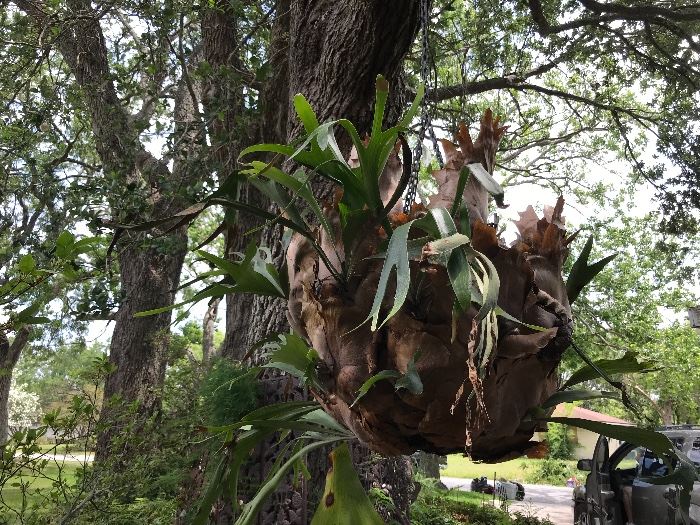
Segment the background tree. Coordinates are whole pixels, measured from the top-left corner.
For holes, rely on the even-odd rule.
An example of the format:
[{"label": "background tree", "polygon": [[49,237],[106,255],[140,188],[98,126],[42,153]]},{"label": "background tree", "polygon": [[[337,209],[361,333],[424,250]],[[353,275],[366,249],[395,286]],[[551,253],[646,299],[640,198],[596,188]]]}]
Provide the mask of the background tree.
[{"label": "background tree", "polygon": [[[0,14],[0,92],[4,101],[0,126],[0,165],[2,169],[0,262],[6,270],[26,251],[48,252],[64,227],[104,233],[104,226],[163,218],[185,209],[237,168],[240,149],[256,141],[287,142],[299,136],[300,125],[289,110],[293,94],[303,92],[322,119],[345,117],[356,123],[360,132],[368,131],[376,73],[385,74],[392,88],[387,121],[395,120],[416,87],[420,60],[418,2],[314,2],[299,0],[209,2],[205,5],[160,1],[156,3],[12,0]],[[622,182],[638,189],[653,186],[662,212],[645,221],[590,226],[605,233],[599,247],[612,250],[658,223],[673,234],[697,234],[699,139],[695,124],[686,117],[698,113],[700,10],[674,0],[650,7],[634,1],[552,0],[457,2],[433,0],[429,23],[432,90],[427,93],[436,135],[450,137],[460,120],[476,122],[486,106],[505,116],[509,127],[497,170],[506,186],[541,187],[574,195],[571,206],[613,206],[609,172],[591,173],[593,165],[614,162]],[[100,245],[85,266],[107,270],[107,277],[91,280],[64,278],[73,320],[114,319],[109,359],[117,367],[105,385],[106,398],[140,405],[140,419],[158,413],[167,368],[182,347],[170,335],[171,314],[135,319],[133,313],[174,303],[184,263],[195,269],[196,259],[185,261],[186,248],[208,238],[215,224],[194,232],[171,220],[152,233],[123,233],[111,249]],[[631,347],[664,356],[667,374],[692,370],[692,334],[676,324],[659,331],[658,303],[679,311],[684,305],[682,285],[667,293],[660,283],[687,280],[693,271],[672,265],[680,244],[651,235],[639,240],[637,256],[622,257],[580,306],[579,337],[592,355],[607,356]],[[223,356],[240,359],[255,341],[286,326],[282,305],[272,300],[227,296]],[[231,256],[259,236],[281,256],[279,229],[251,231],[258,223],[236,219],[225,227],[224,255]],[[644,378],[636,385],[653,399],[683,398],[674,420],[690,420],[695,390],[657,389]],[[113,404],[106,407],[100,457],[106,459],[117,425],[109,425]],[[634,302],[621,291],[610,297],[605,290],[624,290],[633,274],[640,278]],[[290,514],[278,514],[292,493],[280,496],[266,519],[290,519]],[[211,302],[202,342],[211,356],[211,319],[217,316]],[[267,400],[286,395],[279,380],[266,386]],[[242,188],[242,198],[255,205],[266,203],[252,188]],[[340,134],[339,145],[346,153],[350,141]],[[328,187],[318,184],[317,193],[328,198]]]},{"label": "background tree", "polygon": [[[646,417],[657,423],[668,424],[697,423],[700,390],[695,372],[700,364],[700,340],[687,321],[686,314],[688,308],[697,303],[697,248],[681,246],[678,241],[654,231],[659,221],[657,213],[634,218],[624,213],[624,203],[619,203],[610,213],[609,217],[601,216],[589,226],[596,234],[596,251],[599,255],[617,252],[617,256],[590,286],[576,304],[577,340],[592,358],[620,357],[630,350],[646,360],[656,363],[658,369],[655,373],[629,376],[628,390],[640,407],[646,407],[638,416],[610,400],[594,402],[590,406],[629,419],[647,423]],[[579,367],[570,354],[562,368],[562,373],[568,374]]]}]

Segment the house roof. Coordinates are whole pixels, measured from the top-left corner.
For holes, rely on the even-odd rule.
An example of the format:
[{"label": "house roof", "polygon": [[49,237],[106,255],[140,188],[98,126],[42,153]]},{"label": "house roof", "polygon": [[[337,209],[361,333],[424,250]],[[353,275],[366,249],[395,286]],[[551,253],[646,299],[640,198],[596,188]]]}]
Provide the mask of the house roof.
[{"label": "house roof", "polygon": [[633,424],[631,422],[618,418],[580,407],[571,407],[570,405],[558,404],[552,415],[556,417],[567,417],[585,419],[599,422],[629,425]]}]

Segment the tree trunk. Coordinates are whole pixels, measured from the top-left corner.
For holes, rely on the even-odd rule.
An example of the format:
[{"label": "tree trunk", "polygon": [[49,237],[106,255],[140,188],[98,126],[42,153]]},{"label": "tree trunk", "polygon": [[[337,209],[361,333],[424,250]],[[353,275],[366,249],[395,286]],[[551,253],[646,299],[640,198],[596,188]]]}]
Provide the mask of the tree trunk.
[{"label": "tree trunk", "polygon": [[170,236],[163,242],[167,242],[167,248],[160,242],[146,250],[140,245],[126,247],[119,256],[122,300],[115,321],[115,325],[110,346],[110,364],[116,368],[107,377],[104,390],[105,401],[101,415],[101,421],[109,421],[109,425],[99,434],[95,458],[102,461],[108,457],[113,437],[122,435],[124,428],[133,425],[132,417],[124,412],[133,403],[138,403],[138,418],[142,420],[152,415],[160,406],[160,390],[164,379],[169,343],[171,312],[147,317],[134,317],[134,313],[173,303],[187,246],[187,237],[183,230],[177,235]]},{"label": "tree trunk", "polygon": [[[212,117],[209,127],[211,146],[210,162],[221,183],[237,168],[238,152],[258,138],[259,132],[255,123],[244,120],[243,86],[238,73],[242,68],[241,51],[238,47],[238,21],[236,17],[237,4],[226,0],[216,0],[215,4],[204,12],[202,23],[203,55],[213,72],[207,80],[204,101],[207,113]],[[221,350],[222,356],[239,361],[247,351],[241,343],[241,334],[246,331],[251,321],[249,314],[253,299],[250,295],[235,296],[230,294],[226,296],[225,337]],[[257,238],[252,235],[243,235],[248,231],[260,225],[260,221],[248,215],[239,215],[234,225],[227,225],[225,232],[225,253],[228,258],[235,258],[235,253],[244,251],[247,244]],[[264,202],[259,194],[247,184],[242,184],[239,200],[253,205],[264,206]]]},{"label": "tree trunk", "polygon": [[5,443],[9,436],[9,397],[12,375],[15,366],[20,356],[22,351],[28,342],[30,330],[28,326],[24,326],[18,330],[12,343],[10,343],[5,333],[0,332],[0,444]]},{"label": "tree trunk", "polygon": [[[55,31],[57,45],[81,91],[91,118],[95,146],[102,162],[104,174],[121,182],[121,189],[108,196],[116,222],[133,223],[171,215],[189,205],[188,197],[178,194],[202,174],[186,163],[200,134],[197,127],[197,102],[191,99],[192,89],[181,78],[175,108],[176,133],[179,141],[179,152],[172,174],[165,161],[154,158],[144,147],[134,124],[135,116],[130,114],[119,98],[110,69],[107,49],[98,14],[88,0],[68,0],[67,5],[72,17],[64,21],[48,16],[39,3],[17,0],[17,5],[37,22],[41,33],[47,30]],[[187,245],[185,228],[180,229],[150,241],[143,235],[124,236],[116,246],[121,274],[121,302],[110,347],[110,361],[116,368],[107,378],[104,395],[105,402],[101,416],[104,430],[98,437],[96,460],[105,459],[109,449],[109,443],[118,428],[109,422],[116,404],[136,405],[139,417],[148,417],[158,405],[160,388],[164,377],[171,313],[145,318],[133,318],[134,312],[172,305]],[[156,50],[162,58],[169,50],[164,40]]]},{"label": "tree trunk", "polygon": [[220,298],[213,298],[210,302],[203,318],[202,353],[202,364],[206,367],[214,354],[214,337],[216,326],[216,322],[218,314],[218,309],[220,302]]},{"label": "tree trunk", "polygon": [[[122,427],[133,425],[133,417],[122,418],[122,409],[127,409],[134,403],[138,403],[136,428],[138,433],[139,424],[160,408],[161,390],[165,376],[170,337],[171,312],[145,317],[135,317],[135,313],[173,304],[188,246],[186,225],[170,233],[147,238],[142,233],[131,238],[124,236],[118,244],[121,284],[121,301],[110,346],[110,362],[116,369],[107,376],[104,392],[105,403],[100,418],[111,423],[98,436],[96,459],[105,459],[109,453],[111,439],[120,435]],[[175,131],[179,144],[179,150],[170,173],[164,163],[146,154],[137,155],[136,168],[141,172],[153,174],[155,180],[175,188],[186,187],[203,174],[194,168],[192,160],[199,152],[201,137],[196,97],[200,95],[199,85],[189,85],[181,78],[175,97],[174,107]],[[153,216],[169,216],[191,204],[174,190],[156,197]]]},{"label": "tree trunk", "polygon": [[[409,1],[389,2],[355,0],[347,2],[293,0],[278,2],[278,9],[288,5],[288,14],[278,18],[278,46],[287,45],[286,54],[276,51],[285,65],[271,68],[278,74],[287,70],[286,81],[278,78],[270,87],[275,95],[263,94],[263,129],[273,137],[281,128],[278,114],[270,110],[269,102],[276,99],[280,105],[290,104],[293,93],[303,93],[317,113],[319,121],[342,117],[348,118],[355,123],[359,132],[370,131],[376,75],[382,73],[391,83],[392,89],[386,121],[393,122],[403,109],[404,102],[400,67],[418,29],[418,3]],[[324,452],[310,456],[307,461],[313,474],[311,486],[301,486],[298,491],[286,486],[278,491],[261,514],[260,523],[303,524],[310,520],[323,487],[322,474],[326,467]],[[375,468],[368,472],[364,483],[391,486],[397,509],[394,519],[406,523],[407,509],[414,494],[409,462],[402,458],[378,461]],[[262,337],[288,328],[284,301],[256,296],[247,312],[247,330],[238,336],[238,347],[247,348]],[[279,229],[269,229],[265,234],[264,244],[272,249],[276,265],[280,266],[284,257]],[[263,403],[271,403],[281,398],[285,382],[273,378]],[[275,460],[274,448],[264,446],[255,462],[264,470]],[[290,111],[286,127],[286,139],[291,140],[298,135],[301,125]],[[346,136],[338,136],[338,144],[349,154],[350,142]],[[369,457],[369,450],[354,453],[356,459]]]},{"label": "tree trunk", "polygon": [[413,456],[416,466],[416,471],[426,478],[440,479],[440,462],[445,460],[445,456],[441,456],[420,451],[418,451]]}]

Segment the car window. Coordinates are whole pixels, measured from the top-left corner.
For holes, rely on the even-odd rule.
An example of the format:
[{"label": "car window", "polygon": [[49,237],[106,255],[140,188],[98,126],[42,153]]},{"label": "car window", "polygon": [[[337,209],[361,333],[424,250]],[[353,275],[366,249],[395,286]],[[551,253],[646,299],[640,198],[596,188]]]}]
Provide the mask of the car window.
[{"label": "car window", "polygon": [[682,451],[684,443],[685,443],[685,438],[681,437],[672,437],[674,438],[670,438],[670,440],[674,445],[677,449]]},{"label": "car window", "polygon": [[700,438],[695,438],[687,455],[688,457],[695,465],[700,466]]},{"label": "car window", "polygon": [[614,468],[614,470],[624,470],[637,469],[638,465],[638,458],[640,458],[644,455],[645,449],[641,447],[637,447],[630,450],[617,464]]},{"label": "car window", "polygon": [[640,465],[640,469],[638,472],[641,477],[659,477],[667,475],[669,472],[668,466],[663,463],[652,451],[646,450],[644,453],[643,460]]}]

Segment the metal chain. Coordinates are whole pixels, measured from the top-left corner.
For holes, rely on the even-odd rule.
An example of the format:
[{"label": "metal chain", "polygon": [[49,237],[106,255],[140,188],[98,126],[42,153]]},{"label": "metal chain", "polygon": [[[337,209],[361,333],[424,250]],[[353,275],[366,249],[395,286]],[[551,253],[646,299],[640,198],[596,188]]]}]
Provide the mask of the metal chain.
[{"label": "metal chain", "polygon": [[435,154],[441,169],[444,167],[444,161],[439,147],[438,142],[433,126],[429,124],[428,130],[433,146]]},{"label": "metal chain", "polygon": [[409,214],[416,197],[419,173],[423,149],[423,141],[427,129],[430,123],[427,101],[429,89],[429,42],[428,38],[429,10],[430,0],[420,0],[420,8],[419,15],[422,31],[422,35],[420,65],[420,78],[425,87],[425,95],[421,104],[421,114],[417,141],[413,155],[412,174],[408,184],[402,212]]}]

